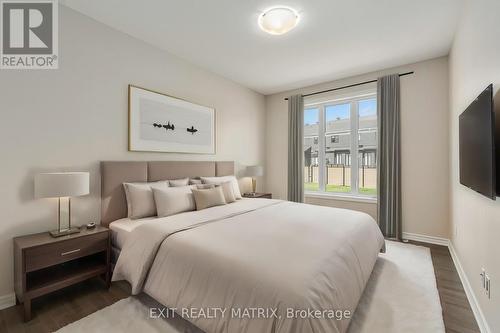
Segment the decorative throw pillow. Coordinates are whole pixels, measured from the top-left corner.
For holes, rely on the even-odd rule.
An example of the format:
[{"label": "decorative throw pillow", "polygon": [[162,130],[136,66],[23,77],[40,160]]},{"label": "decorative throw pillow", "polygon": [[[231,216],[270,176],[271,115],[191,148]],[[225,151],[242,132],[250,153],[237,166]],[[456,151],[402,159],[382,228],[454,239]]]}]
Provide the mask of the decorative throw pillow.
[{"label": "decorative throw pillow", "polygon": [[209,189],[193,189],[192,192],[195,200],[196,206],[196,210],[200,210],[215,206],[225,205],[226,203],[222,189],[220,186]]},{"label": "decorative throw pillow", "polygon": [[158,181],[160,182],[138,183],[123,183],[126,197],[128,213],[128,217],[132,219],[137,219],[156,215],[156,208],[152,188],[156,188],[165,189],[169,187],[168,181]]},{"label": "decorative throw pillow", "polygon": [[189,185],[189,178],[181,178],[183,179],[168,180],[170,186],[173,187],[178,187],[185,186]]},{"label": "decorative throw pillow", "polygon": [[210,189],[216,187],[216,185],[214,184],[196,184],[196,189]]},{"label": "decorative throw pillow", "polygon": [[184,212],[189,211],[195,210],[196,207],[192,191],[192,186],[184,186],[182,187],[172,187],[161,189],[153,188],[154,200],[156,204],[156,208],[158,217],[165,217]]},{"label": "decorative throw pillow", "polygon": [[[219,185],[216,185],[221,187],[225,198],[226,203],[231,203],[236,201],[236,198],[234,192],[233,186],[231,181],[226,181],[228,182],[224,182]],[[210,184],[205,184],[208,185],[212,185]]]},{"label": "decorative throw pillow", "polygon": [[220,184],[224,182],[231,182],[233,189],[234,195],[237,200],[242,198],[241,193],[239,187],[238,181],[235,176],[224,176],[220,177],[200,177],[204,184]]}]

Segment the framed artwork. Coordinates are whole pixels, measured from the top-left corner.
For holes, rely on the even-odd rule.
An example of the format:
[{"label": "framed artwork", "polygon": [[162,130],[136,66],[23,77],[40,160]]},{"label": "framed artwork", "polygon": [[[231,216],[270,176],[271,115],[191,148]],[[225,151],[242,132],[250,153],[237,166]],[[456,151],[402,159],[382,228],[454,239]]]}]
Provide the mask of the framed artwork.
[{"label": "framed artwork", "polygon": [[215,128],[215,109],[197,104],[139,87],[129,85],[129,151],[167,152],[186,153],[215,154],[216,141]]}]

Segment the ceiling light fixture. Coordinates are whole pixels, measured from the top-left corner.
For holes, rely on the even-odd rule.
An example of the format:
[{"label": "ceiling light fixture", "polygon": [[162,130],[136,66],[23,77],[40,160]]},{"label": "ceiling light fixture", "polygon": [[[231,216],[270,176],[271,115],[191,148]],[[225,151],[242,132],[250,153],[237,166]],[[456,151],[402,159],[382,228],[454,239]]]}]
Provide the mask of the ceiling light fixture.
[{"label": "ceiling light fixture", "polygon": [[297,11],[291,8],[282,6],[276,6],[265,11],[260,15],[258,19],[258,23],[261,29],[266,32],[273,35],[281,35],[286,33],[294,28],[298,24],[299,20],[299,15]]}]

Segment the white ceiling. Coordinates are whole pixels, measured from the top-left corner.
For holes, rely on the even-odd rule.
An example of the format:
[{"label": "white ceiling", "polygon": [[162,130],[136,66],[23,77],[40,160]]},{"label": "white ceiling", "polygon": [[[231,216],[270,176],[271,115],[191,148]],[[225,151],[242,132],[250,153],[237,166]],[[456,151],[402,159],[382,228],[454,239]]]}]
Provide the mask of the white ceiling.
[{"label": "white ceiling", "polygon": [[[111,27],[152,44],[190,62],[264,94],[269,94],[318,83],[446,55],[450,50],[462,4],[460,0],[143,0],[61,0],[60,2]],[[275,5],[287,5],[299,11],[301,18],[299,25],[292,31],[282,36],[272,36],[261,31],[257,24],[258,15],[264,10]]]}]

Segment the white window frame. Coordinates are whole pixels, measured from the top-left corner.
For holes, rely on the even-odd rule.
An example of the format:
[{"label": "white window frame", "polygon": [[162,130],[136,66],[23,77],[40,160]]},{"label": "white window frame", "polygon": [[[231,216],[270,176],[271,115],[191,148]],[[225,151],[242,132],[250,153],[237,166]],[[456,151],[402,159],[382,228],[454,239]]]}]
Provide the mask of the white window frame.
[{"label": "white window frame", "polygon": [[[304,195],[312,197],[334,197],[338,199],[361,201],[376,201],[377,195],[370,195],[359,193],[359,157],[358,153],[359,145],[359,112],[358,107],[360,101],[377,98],[376,91],[366,93],[356,94],[346,97],[308,103],[305,102],[304,109],[318,108],[319,112],[318,135],[318,183],[319,181],[318,191],[306,191]],[[326,107],[335,106],[345,104],[350,104],[351,142],[350,152],[351,168],[351,193],[333,192],[326,192],[326,165],[325,150],[326,124]],[[372,127],[368,129],[363,129],[363,132],[370,132],[374,130]],[[376,148],[378,152],[378,146]]]}]

